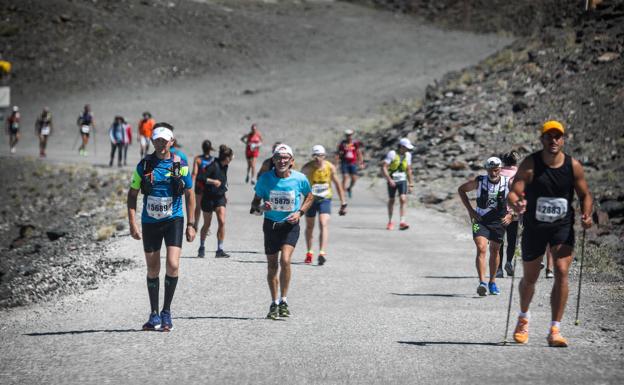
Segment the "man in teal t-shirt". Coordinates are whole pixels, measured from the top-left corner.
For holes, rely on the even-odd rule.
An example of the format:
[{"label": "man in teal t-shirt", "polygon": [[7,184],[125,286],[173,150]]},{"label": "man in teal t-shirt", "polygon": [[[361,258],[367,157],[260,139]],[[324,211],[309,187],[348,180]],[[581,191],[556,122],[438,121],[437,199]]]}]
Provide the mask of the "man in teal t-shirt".
[{"label": "man in teal t-shirt", "polygon": [[[255,195],[251,204],[251,214],[264,212],[264,221],[263,226],[265,254],[267,255],[269,283],[272,300],[267,318],[273,319],[290,316],[287,301],[287,294],[291,275],[290,260],[300,234],[299,220],[311,205],[314,199],[308,179],[304,174],[291,169],[294,162],[294,156],[291,148],[287,145],[282,144],[277,146],[273,154],[274,169],[261,175],[255,187]],[[278,300],[278,284],[281,292],[281,296]],[[278,271],[281,264],[281,269],[278,280]],[[278,257],[281,250],[281,259]],[[262,200],[264,205],[260,206]]]}]

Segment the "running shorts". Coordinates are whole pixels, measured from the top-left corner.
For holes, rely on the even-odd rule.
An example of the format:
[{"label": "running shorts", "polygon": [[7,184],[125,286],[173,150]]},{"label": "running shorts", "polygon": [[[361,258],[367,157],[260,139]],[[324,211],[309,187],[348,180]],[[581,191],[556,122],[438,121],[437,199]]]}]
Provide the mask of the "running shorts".
[{"label": "running shorts", "polygon": [[300,229],[299,223],[293,224],[286,222],[275,222],[265,218],[263,224],[264,242],[265,254],[270,255],[278,253],[281,249],[283,245],[290,245],[295,247],[299,237]]},{"label": "running shorts", "polygon": [[259,149],[252,150],[248,148],[247,147],[245,154],[247,159],[256,158],[259,156]]},{"label": "running shorts", "polygon": [[166,246],[181,247],[184,230],[184,218],[180,217],[177,217],[170,220],[154,223],[142,223],[142,234],[144,250],[146,252],[151,252],[160,251],[163,239],[164,239]]},{"label": "running shorts", "polygon": [[140,145],[143,147],[149,147],[150,141],[150,139],[144,136],[140,136]]},{"label": "running shorts", "polygon": [[357,164],[352,164],[342,161],[340,165],[340,169],[342,174],[356,175],[358,171]]},{"label": "running shorts", "polygon": [[226,200],[225,195],[221,196],[212,197],[204,195],[201,201],[201,210],[204,212],[210,212],[214,211],[218,207],[226,207]]},{"label": "running shorts", "polygon": [[529,262],[541,257],[545,254],[547,244],[552,246],[562,244],[567,245],[573,248],[575,244],[575,235],[572,223],[564,225],[551,227],[549,226],[538,226],[527,224],[523,230],[521,243],[522,255],[522,260]]},{"label": "running shorts", "polygon": [[505,229],[501,221],[481,222],[473,221],[472,227],[473,239],[480,236],[484,237],[490,241],[498,243],[503,243],[504,239]]},{"label": "running shorts", "polygon": [[201,181],[196,179],[194,187],[194,190],[195,194],[202,195],[204,190],[205,184],[205,182]]},{"label": "running shorts", "polygon": [[395,187],[391,187],[390,184],[387,185],[389,198],[395,198],[397,192],[398,190],[399,195],[406,195],[408,190],[408,186],[407,181],[401,181],[399,182],[395,182]]},{"label": "running shorts", "polygon": [[21,129],[17,128],[10,126],[9,129],[9,133],[12,135],[17,135],[15,134],[19,133],[19,130]]},{"label": "running shorts", "polygon": [[318,199],[320,200],[315,200],[311,206],[306,213],[306,217],[315,217],[317,213],[322,214],[331,214],[331,199]]}]

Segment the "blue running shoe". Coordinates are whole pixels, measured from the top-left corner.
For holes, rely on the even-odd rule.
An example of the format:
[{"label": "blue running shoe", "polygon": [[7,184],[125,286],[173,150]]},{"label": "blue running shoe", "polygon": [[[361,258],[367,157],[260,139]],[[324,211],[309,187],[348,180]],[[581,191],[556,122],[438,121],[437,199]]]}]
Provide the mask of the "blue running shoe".
[{"label": "blue running shoe", "polygon": [[161,318],[158,313],[154,312],[150,314],[149,321],[145,323],[142,328],[145,331],[152,331],[159,330],[161,326]]},{"label": "blue running shoe", "polygon": [[490,282],[488,285],[490,295],[499,295],[500,293],[500,292],[495,282]]},{"label": "blue running shoe", "polygon": [[486,296],[487,294],[487,284],[484,282],[480,282],[479,286],[477,288],[477,294],[480,296]]},{"label": "blue running shoe", "polygon": [[161,327],[161,331],[167,332],[173,330],[172,320],[171,316],[171,312],[168,310],[162,310],[160,314],[160,317],[162,321]]}]

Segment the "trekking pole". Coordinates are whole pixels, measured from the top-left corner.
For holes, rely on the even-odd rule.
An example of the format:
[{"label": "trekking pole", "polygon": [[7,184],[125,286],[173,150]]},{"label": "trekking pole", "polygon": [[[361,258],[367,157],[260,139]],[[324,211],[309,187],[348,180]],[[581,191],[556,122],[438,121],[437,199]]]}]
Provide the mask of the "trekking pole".
[{"label": "trekking pole", "polygon": [[508,341],[508,332],[510,317],[511,308],[513,296],[514,283],[516,274],[517,274],[516,265],[517,256],[519,253],[519,246],[521,242],[521,239],[523,235],[523,226],[519,224],[520,228],[519,231],[518,242],[516,246],[516,249],[512,258],[513,274],[512,276],[510,292],[508,306],[506,322],[505,333],[503,345],[507,345]]},{"label": "trekking pole", "polygon": [[97,153],[96,136],[97,138],[95,126],[94,125],[92,130],[93,132],[93,138],[94,150],[94,154],[97,158]]},{"label": "trekking pole", "polygon": [[585,246],[585,241],[586,229],[583,229],[582,239],[581,258],[581,263],[579,277],[579,282],[577,296],[576,313],[576,317],[575,324],[577,327],[580,323],[579,318],[579,313],[581,294],[582,282],[582,278],[584,262]]}]

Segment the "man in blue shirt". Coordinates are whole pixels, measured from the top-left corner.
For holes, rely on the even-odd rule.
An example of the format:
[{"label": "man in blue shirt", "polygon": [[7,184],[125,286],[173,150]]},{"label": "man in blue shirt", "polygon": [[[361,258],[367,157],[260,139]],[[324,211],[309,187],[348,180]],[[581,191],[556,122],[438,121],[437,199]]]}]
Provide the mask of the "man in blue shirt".
[{"label": "man in blue shirt", "polygon": [[[173,144],[173,132],[164,124],[154,129],[152,136],[155,152],[143,158],[134,171],[127,199],[130,233],[133,238],[138,240],[142,239],[147,265],[147,285],[151,308],[151,312],[148,322],[143,325],[143,330],[158,330],[169,331],[173,329],[170,308],[177,283],[182,241],[182,235],[184,231],[183,194],[186,204],[186,215],[188,219],[186,226],[186,240],[191,243],[195,237],[194,218],[195,199],[192,189],[192,180],[187,163],[178,156],[171,153],[170,149]],[[164,238],[166,248],[166,267],[164,305],[162,311],[158,314],[160,259],[160,249]],[[141,213],[142,234],[136,223],[136,204],[139,191],[144,194],[142,214]]]},{"label": "man in blue shirt", "polygon": [[[291,274],[290,261],[300,233],[299,220],[312,204],[314,199],[307,177],[303,174],[292,169],[294,158],[292,150],[288,145],[282,144],[275,148],[273,156],[274,169],[261,175],[255,187],[255,195],[251,204],[251,214],[264,212],[264,221],[263,225],[265,253],[267,257],[268,267],[268,273],[267,278],[272,300],[267,318],[274,319],[290,316],[287,301],[287,295]],[[281,292],[281,296],[278,300],[278,284]],[[278,280],[278,270],[281,265],[281,269]],[[281,258],[278,257],[281,250]],[[264,205],[260,206],[262,200]]]}]

